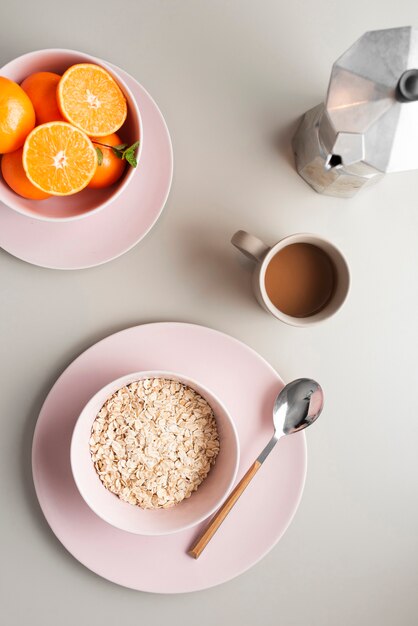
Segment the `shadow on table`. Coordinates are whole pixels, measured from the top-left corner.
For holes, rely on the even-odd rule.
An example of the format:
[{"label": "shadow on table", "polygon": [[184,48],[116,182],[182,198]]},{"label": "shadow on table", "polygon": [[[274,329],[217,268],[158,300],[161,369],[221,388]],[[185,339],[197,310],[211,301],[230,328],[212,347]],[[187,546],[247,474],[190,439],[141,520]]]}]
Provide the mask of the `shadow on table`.
[{"label": "shadow on table", "polygon": [[[251,284],[251,276],[255,265],[234,248],[230,242],[233,232],[222,232],[205,230],[205,239],[200,238],[201,226],[197,223],[195,229],[191,223],[184,234],[188,243],[183,249],[184,259],[193,273],[192,280],[194,284],[194,291],[197,296],[201,296],[207,303],[208,310],[215,308],[235,309],[237,315],[250,307],[256,306]],[[236,231],[242,225],[237,221]]]},{"label": "shadow on table", "polygon": [[272,136],[272,141],[273,149],[277,151],[294,171],[295,169],[295,159],[292,144],[292,140],[301,120],[301,116],[297,116],[292,122],[281,128]]}]

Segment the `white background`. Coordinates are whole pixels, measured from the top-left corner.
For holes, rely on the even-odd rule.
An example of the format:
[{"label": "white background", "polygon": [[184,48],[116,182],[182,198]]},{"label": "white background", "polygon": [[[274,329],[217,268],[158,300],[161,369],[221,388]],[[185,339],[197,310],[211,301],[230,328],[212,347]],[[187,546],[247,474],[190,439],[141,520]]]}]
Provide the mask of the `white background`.
[{"label": "white background", "polygon": [[[288,142],[299,114],[324,99],[332,62],[366,30],[418,23],[418,6],[413,0],[287,1],[123,0],[7,2],[0,0],[0,65],[33,48],[64,47],[79,49],[111,61],[127,70],[151,92],[166,117],[174,145],[175,173],[171,195],[161,219],[146,239],[125,256],[103,267],[75,272],[52,271],[30,266],[0,251],[1,337],[0,389],[1,595],[2,622],[8,626],[37,625],[116,624],[207,626],[214,624],[308,626],[412,626],[417,623],[418,539],[417,383],[418,235],[417,172],[392,175],[350,201],[317,195],[295,174]],[[42,401],[58,375],[81,351],[112,332],[139,323],[161,320],[191,321],[227,332],[249,344],[268,360],[286,380],[305,375],[319,379],[326,393],[326,408],[320,421],[308,434],[308,477],[303,500],[293,523],[276,548],[252,570],[220,587],[190,595],[158,596],[129,591],[102,580],[78,564],[53,537],[39,509],[33,489],[30,470],[31,437]],[[262,311],[251,297],[250,266],[229,244],[230,235],[242,227],[272,243],[296,231],[311,231],[329,238],[345,252],[353,276],[349,299],[336,317],[308,330],[285,326]]]}]

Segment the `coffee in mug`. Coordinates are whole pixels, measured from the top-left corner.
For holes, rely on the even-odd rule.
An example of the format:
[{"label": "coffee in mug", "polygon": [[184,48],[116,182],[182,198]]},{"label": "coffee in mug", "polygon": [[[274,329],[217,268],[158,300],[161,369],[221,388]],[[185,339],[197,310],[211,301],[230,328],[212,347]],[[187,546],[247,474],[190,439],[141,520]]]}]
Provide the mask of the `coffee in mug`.
[{"label": "coffee in mug", "polygon": [[318,322],[330,316],[338,310],[347,296],[349,285],[349,272],[347,264],[340,251],[329,242],[315,235],[301,233],[286,238],[270,248],[259,239],[243,231],[239,231],[232,237],[232,244],[257,264],[254,273],[254,291],[261,305],[279,319],[293,325],[304,326]]},{"label": "coffee in mug", "polygon": [[322,249],[312,244],[301,242],[288,245],[277,252],[271,259],[266,269],[265,276],[265,287],[269,298],[275,307],[287,315],[299,318],[308,317],[322,310],[330,300],[334,289],[335,273],[332,261]]}]

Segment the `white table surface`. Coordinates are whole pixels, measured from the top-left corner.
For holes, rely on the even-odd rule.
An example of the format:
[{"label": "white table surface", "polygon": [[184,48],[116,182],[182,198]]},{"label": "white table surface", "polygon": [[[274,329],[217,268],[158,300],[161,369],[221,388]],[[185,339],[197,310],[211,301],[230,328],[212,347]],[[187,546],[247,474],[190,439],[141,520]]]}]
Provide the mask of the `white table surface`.
[{"label": "white table surface", "polygon": [[[417,172],[392,175],[350,201],[317,195],[294,172],[288,140],[297,117],[324,98],[332,62],[366,30],[418,23],[418,4],[410,0],[385,1],[183,0],[74,0],[70,1],[0,2],[0,65],[24,52],[45,47],[65,47],[83,50],[121,65],[149,90],[163,111],[172,135],[175,158],[174,184],[164,214],[146,239],[122,258],[101,267],[71,273],[36,268],[0,251],[1,525],[1,622],[8,626],[72,626],[78,624],[120,624],[206,626],[214,624],[308,626],[413,626],[418,620],[416,584],[418,580],[418,422],[415,400],[417,385],[418,235]],[[161,320],[191,321],[227,332],[249,344],[268,360],[286,380],[305,375],[319,379],[326,391],[326,408],[320,422],[308,434],[309,465],[305,493],[294,522],[274,550],[249,572],[222,586],[198,593],[175,596],[148,595],[121,588],[97,577],[72,558],[52,535],[39,509],[31,480],[30,453],[32,434],[42,401],[58,375],[81,351],[112,332],[141,323]],[[249,266],[229,244],[230,235],[242,227],[272,242],[297,231],[312,231],[328,237],[344,251],[352,272],[352,290],[345,306],[336,317],[310,330],[289,327],[266,315],[252,299]]]}]

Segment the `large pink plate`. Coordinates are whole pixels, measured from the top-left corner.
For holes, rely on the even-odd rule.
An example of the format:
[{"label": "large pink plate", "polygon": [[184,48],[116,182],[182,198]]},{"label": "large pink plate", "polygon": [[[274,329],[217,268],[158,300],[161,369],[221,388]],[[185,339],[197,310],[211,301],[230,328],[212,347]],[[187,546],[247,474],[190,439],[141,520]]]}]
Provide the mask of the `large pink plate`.
[{"label": "large pink plate", "polygon": [[281,440],[200,558],[196,561],[187,555],[187,550],[202,525],[170,536],[140,536],[118,530],[104,522],[90,510],[78,492],[71,474],[69,446],[74,423],[83,406],[96,391],[110,381],[132,371],[165,369],[175,371],[202,383],[222,399],[235,421],[241,446],[240,478],[272,434],[271,411],[274,399],[283,384],[279,376],[266,361],[246,345],[225,334],[201,326],[178,323],[154,323],[130,328],[100,341],[78,357],[65,371],[54,385],[43,406],[36,427],[33,444],[33,477],[38,498],[45,516],[54,533],[71,554],[88,568],[110,581],[141,591],[165,593],[191,592],[220,584],[242,573],[258,561],[276,544],[287,528],[299,504],[306,475],[306,447],[303,433]]},{"label": "large pink plate", "polygon": [[126,81],[137,101],[141,114],[146,139],[137,172],[124,192],[112,203],[99,212],[78,220],[61,222],[48,222],[27,217],[0,203],[0,246],[11,254],[32,264],[55,269],[81,269],[99,265],[118,257],[132,248],[148,233],[158,218],[166,202],[172,181],[173,161],[172,148],[169,133],[163,117],[157,106],[145,89],[123,70],[112,66],[115,71]]}]

